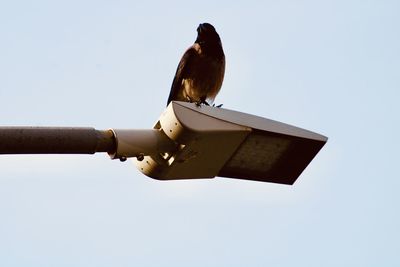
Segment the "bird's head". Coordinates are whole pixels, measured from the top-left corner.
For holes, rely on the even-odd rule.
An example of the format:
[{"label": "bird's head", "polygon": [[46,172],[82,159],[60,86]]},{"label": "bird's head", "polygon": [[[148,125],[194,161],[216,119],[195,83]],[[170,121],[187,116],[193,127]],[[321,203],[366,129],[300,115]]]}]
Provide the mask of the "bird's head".
[{"label": "bird's head", "polygon": [[221,41],[220,38],[213,25],[212,25],[208,23],[203,23],[198,26],[197,31],[198,35],[197,36],[196,42],[200,44],[204,44],[208,43],[212,44],[215,43],[219,43],[220,45]]}]

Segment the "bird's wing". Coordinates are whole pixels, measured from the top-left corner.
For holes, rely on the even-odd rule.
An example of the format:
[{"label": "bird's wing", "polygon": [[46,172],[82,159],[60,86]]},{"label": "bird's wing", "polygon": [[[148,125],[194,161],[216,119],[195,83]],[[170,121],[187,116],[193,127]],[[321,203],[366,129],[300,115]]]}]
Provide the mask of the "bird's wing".
[{"label": "bird's wing", "polygon": [[188,77],[191,67],[190,67],[193,63],[195,56],[196,58],[197,52],[195,46],[193,46],[186,50],[186,51],[182,57],[178,65],[175,76],[172,83],[170,94],[168,98],[167,105],[173,100],[177,98],[177,97],[180,92],[182,84],[182,80]]}]

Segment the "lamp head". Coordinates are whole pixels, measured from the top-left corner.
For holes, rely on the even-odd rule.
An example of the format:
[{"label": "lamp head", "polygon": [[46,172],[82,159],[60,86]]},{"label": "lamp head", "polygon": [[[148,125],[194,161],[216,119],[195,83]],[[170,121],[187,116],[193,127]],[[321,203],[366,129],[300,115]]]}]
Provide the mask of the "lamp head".
[{"label": "lamp head", "polygon": [[293,184],[314,157],[327,141],[326,137],[303,129],[260,117],[225,109],[206,106],[198,106],[192,103],[172,101],[156,123],[153,128],[163,133],[174,145],[172,149],[145,156],[140,160],[134,159],[139,170],[148,176],[156,179],[163,180],[210,178],[217,176],[286,184]]}]

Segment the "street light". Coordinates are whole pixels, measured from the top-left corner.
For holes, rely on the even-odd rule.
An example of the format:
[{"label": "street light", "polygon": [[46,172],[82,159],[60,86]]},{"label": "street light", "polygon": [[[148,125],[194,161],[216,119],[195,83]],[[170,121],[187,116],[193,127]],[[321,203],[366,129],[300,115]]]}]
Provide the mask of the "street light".
[{"label": "street light", "polygon": [[298,177],[327,141],[326,137],[309,131],[264,118],[230,110],[184,102],[172,101],[152,129],[139,130],[135,129],[114,129],[103,131],[96,130],[92,128],[28,128],[4,127],[0,128],[0,154],[42,153],[51,154],[92,154],[98,152],[107,152],[111,158],[124,161],[128,158],[133,157],[138,169],[146,175],[159,180],[166,180],[212,178],[217,176],[286,184],[293,184]]}]

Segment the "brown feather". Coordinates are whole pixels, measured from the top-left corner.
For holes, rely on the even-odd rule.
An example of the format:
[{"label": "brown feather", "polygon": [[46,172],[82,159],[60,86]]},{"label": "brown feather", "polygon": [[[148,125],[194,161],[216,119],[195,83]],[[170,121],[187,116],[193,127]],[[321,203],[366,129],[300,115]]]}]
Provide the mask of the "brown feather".
[{"label": "brown feather", "polygon": [[[214,31],[210,33],[213,38],[211,41],[206,39],[204,42],[200,37],[200,33],[198,28],[199,35],[195,42],[184,54],[178,66],[172,85],[170,94],[168,99],[168,103],[173,100],[195,102],[199,103],[206,100],[212,103],[220,90],[224,78],[225,68],[225,58],[219,37],[212,26],[211,26]],[[203,25],[202,23],[199,28]],[[202,33],[204,36],[204,31]]]}]

